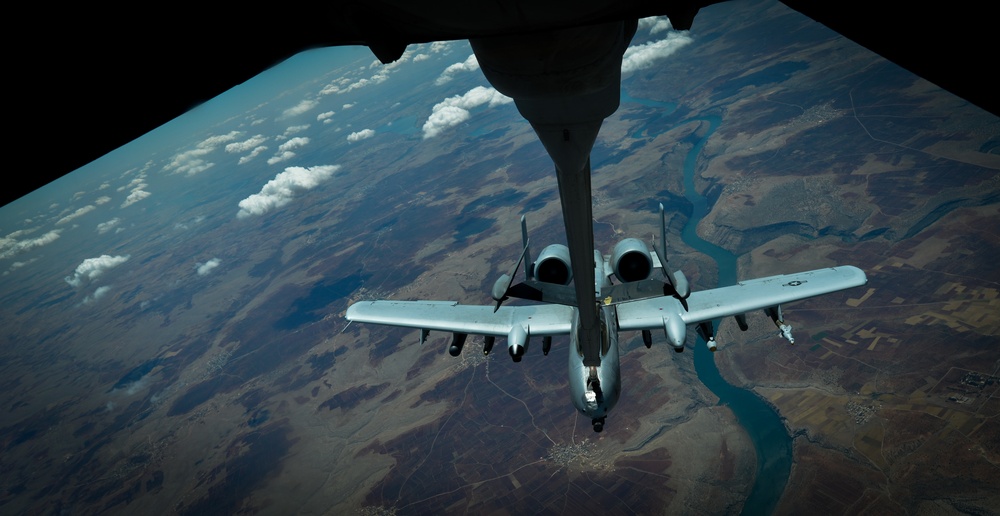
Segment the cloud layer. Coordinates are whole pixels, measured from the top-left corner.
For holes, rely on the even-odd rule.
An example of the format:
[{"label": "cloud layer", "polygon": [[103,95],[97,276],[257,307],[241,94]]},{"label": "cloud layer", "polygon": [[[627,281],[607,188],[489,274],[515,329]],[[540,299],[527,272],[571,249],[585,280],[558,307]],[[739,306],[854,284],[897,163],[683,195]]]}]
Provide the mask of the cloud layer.
[{"label": "cloud layer", "polygon": [[56,225],[60,225],[65,224],[87,213],[96,209],[96,207],[92,205],[88,205],[78,209],[74,212],[63,217],[54,223]]},{"label": "cloud layer", "polygon": [[625,74],[652,67],[656,61],[668,57],[684,46],[691,43],[693,39],[684,32],[670,31],[664,39],[650,42],[641,45],[631,46],[626,49],[623,56],[621,71]]},{"label": "cloud layer", "polygon": [[204,263],[196,263],[196,271],[198,275],[203,276],[207,275],[214,269],[220,265],[221,260],[217,258],[213,258]]},{"label": "cloud layer", "polygon": [[224,147],[226,152],[231,153],[242,153],[250,151],[258,147],[267,141],[268,138],[259,134],[240,142],[229,143]]},{"label": "cloud layer", "polygon": [[325,165],[308,168],[300,167],[288,167],[265,185],[259,193],[251,195],[239,202],[238,219],[262,214],[290,203],[298,193],[314,188],[331,177],[341,167],[338,165]]},{"label": "cloud layer", "polygon": [[311,99],[304,99],[294,106],[285,110],[279,118],[283,119],[296,116],[307,112],[315,108],[319,104],[318,101]]},{"label": "cloud layer", "polygon": [[66,276],[65,281],[73,287],[80,287],[85,281],[90,281],[101,275],[108,270],[117,266],[127,261],[130,257],[129,255],[117,256],[103,255],[99,257],[85,259],[76,269],[73,276]]},{"label": "cloud layer", "polygon": [[375,135],[375,131],[371,129],[365,129],[360,131],[354,132],[347,136],[347,141],[353,143],[365,139],[370,138]]},{"label": "cloud layer", "polygon": [[478,61],[474,53],[463,62],[453,64],[447,67],[435,81],[435,85],[442,85],[452,80],[454,75],[465,72],[469,72],[479,70],[480,68]]},{"label": "cloud layer", "polygon": [[492,107],[513,102],[511,98],[500,93],[492,87],[488,88],[479,86],[462,95],[448,98],[432,107],[432,113],[423,126],[423,138],[427,139],[436,136],[446,129],[457,125],[467,120],[471,117],[470,109],[487,104]]},{"label": "cloud layer", "polygon": [[279,146],[278,153],[267,161],[268,164],[275,164],[293,158],[297,154],[293,151],[309,144],[311,140],[307,137],[296,137],[290,139]]},{"label": "cloud layer", "polygon": [[195,148],[174,155],[170,163],[164,166],[164,170],[173,173],[180,173],[188,175],[194,175],[210,168],[215,164],[205,160],[205,157],[212,152],[220,145],[226,144],[233,141],[240,135],[240,131],[232,131],[224,135],[217,135],[209,137],[195,146]]},{"label": "cloud layer", "polygon": [[19,239],[26,231],[17,231],[4,237],[0,237],[0,259],[10,258],[34,248],[40,247],[51,243],[60,237],[61,229],[56,229],[48,232],[36,238],[30,239]]}]

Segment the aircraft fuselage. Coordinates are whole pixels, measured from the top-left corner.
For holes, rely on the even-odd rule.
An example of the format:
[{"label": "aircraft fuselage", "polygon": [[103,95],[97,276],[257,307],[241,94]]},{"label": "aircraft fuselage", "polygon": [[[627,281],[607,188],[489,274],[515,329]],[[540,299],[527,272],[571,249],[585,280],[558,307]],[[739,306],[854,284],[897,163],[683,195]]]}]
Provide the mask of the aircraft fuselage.
[{"label": "aircraft fuselage", "polygon": [[603,429],[604,419],[616,404],[621,393],[621,382],[617,328],[614,307],[610,306],[599,307],[599,321],[601,332],[602,345],[600,366],[588,366],[584,364],[584,356],[579,344],[578,332],[579,328],[578,317],[572,326],[570,334],[571,343],[569,347],[568,377],[573,405],[579,412],[592,420],[596,432]]},{"label": "aircraft fuselage", "polygon": [[[600,361],[598,365],[588,365],[580,337],[580,309],[576,310],[570,334],[568,373],[572,401],[577,410],[592,420],[595,431],[602,431],[606,416],[619,400],[621,389],[617,318],[614,305],[599,305],[595,302],[584,306],[584,309],[596,309],[599,332],[600,352]],[[594,263],[595,291],[600,292],[601,288],[609,286],[610,271],[605,270],[603,259],[599,251],[594,251]]]}]

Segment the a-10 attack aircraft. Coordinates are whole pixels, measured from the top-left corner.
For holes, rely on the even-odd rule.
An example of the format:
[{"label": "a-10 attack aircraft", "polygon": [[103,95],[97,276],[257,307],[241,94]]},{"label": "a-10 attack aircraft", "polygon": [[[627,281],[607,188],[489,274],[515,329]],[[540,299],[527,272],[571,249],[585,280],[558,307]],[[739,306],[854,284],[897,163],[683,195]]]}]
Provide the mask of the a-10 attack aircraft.
[{"label": "a-10 attack aircraft", "polygon": [[[578,334],[580,316],[574,288],[568,286],[574,280],[567,247],[556,243],[544,248],[534,263],[531,259],[525,219],[521,219],[524,249],[511,274],[502,275],[491,290],[495,305],[464,305],[448,301],[364,301],[351,304],[346,313],[347,320],[419,329],[422,344],[431,330],[451,332],[454,336],[449,352],[453,356],[459,356],[469,335],[484,335],[484,354],[490,354],[497,336],[506,337],[509,355],[518,363],[525,354],[531,337],[541,337],[543,354],[548,355],[554,335],[569,335],[569,383],[573,405],[591,421],[596,432],[602,431],[607,416],[618,400],[621,390],[618,338],[619,331],[641,331],[645,347],[651,347],[653,330],[662,329],[673,350],[683,352],[688,326],[693,324],[711,351],[717,350],[712,321],[734,315],[741,330],[747,330],[746,312],[761,309],[776,323],[778,334],[794,344],[790,326],[783,319],[780,305],[866,284],[866,273],[850,265],[742,281],[734,285],[692,293],[682,271],[670,272],[666,260],[666,222],[662,204],[659,249],[654,241],[651,251],[639,238],[621,240],[607,257],[594,250],[594,297],[600,328],[600,365],[586,365]],[[500,306],[510,297],[539,301],[540,305]],[[524,261],[525,281],[513,285],[513,277]]]}]

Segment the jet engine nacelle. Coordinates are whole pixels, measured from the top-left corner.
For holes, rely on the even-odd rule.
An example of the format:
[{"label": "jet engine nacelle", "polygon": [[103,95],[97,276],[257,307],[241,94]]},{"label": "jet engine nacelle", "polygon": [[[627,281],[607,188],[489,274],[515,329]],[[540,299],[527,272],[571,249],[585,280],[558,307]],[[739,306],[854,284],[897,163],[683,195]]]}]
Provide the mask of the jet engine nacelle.
[{"label": "jet engine nacelle", "polygon": [[644,242],[636,238],[628,238],[617,243],[613,250],[611,260],[616,278],[623,283],[638,281],[648,279],[653,269],[653,263],[648,248]]},{"label": "jet engine nacelle", "polygon": [[533,265],[533,273],[534,277],[543,282],[565,285],[568,285],[572,279],[572,272],[568,246],[560,244],[552,244],[544,248]]}]

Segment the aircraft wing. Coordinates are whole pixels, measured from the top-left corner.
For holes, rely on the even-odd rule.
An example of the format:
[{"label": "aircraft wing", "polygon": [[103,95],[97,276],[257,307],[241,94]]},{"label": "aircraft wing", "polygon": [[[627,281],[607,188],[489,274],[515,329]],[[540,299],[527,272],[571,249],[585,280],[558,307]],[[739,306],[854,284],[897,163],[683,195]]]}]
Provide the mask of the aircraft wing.
[{"label": "aircraft wing", "polygon": [[854,266],[840,266],[804,272],[743,281],[735,285],[691,293],[687,299],[688,311],[684,310],[674,297],[660,297],[619,304],[617,309],[619,328],[623,330],[636,330],[660,328],[664,326],[664,318],[677,314],[685,324],[689,325],[784,304],[867,284],[867,277],[863,271]]},{"label": "aircraft wing", "polygon": [[574,310],[572,306],[555,305],[501,306],[496,312],[492,306],[474,305],[462,305],[453,301],[398,301],[382,300],[357,302],[349,307],[345,315],[348,320],[360,322],[421,329],[480,335],[507,336],[515,326],[520,326],[530,335],[554,335],[569,334]]}]

